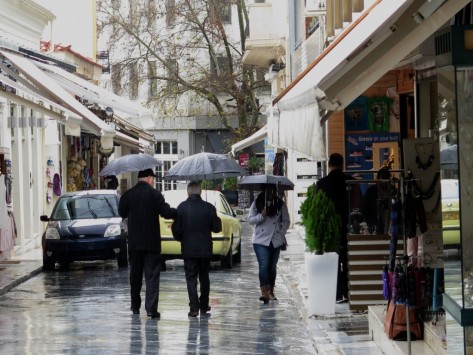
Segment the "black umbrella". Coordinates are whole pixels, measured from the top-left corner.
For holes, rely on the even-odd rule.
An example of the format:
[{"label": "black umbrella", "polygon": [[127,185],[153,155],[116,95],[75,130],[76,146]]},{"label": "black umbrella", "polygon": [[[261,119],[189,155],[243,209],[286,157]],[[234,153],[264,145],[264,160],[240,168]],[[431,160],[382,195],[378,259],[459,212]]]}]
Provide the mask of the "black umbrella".
[{"label": "black umbrella", "polygon": [[203,152],[189,156],[180,160],[165,173],[164,180],[193,180],[191,181],[208,180],[221,179],[240,176],[247,175],[247,171],[240,166],[235,160],[231,159],[226,155]]},{"label": "black umbrella", "polygon": [[261,191],[266,190],[266,188],[273,187],[277,189],[277,191],[285,191],[294,189],[294,185],[288,178],[284,176],[270,175],[251,175],[243,178],[238,184],[239,188],[244,190]]},{"label": "black umbrella", "polygon": [[116,175],[128,172],[145,170],[149,168],[154,168],[154,167],[163,165],[163,162],[157,159],[152,156],[145,154],[130,154],[112,160],[103,168],[99,175],[101,176]]}]

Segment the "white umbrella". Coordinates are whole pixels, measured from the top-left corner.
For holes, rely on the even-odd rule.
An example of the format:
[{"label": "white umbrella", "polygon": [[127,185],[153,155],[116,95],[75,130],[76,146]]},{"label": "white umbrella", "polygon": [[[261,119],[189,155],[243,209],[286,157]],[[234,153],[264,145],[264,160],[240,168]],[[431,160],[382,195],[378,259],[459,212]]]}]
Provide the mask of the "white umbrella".
[{"label": "white umbrella", "polygon": [[100,173],[100,176],[114,175],[118,175],[126,172],[139,171],[145,170],[149,168],[154,168],[154,167],[163,165],[163,162],[149,155],[145,154],[129,154],[112,160],[104,167]]},{"label": "white umbrella", "polygon": [[206,180],[221,179],[231,177],[243,176],[248,174],[246,170],[241,167],[236,161],[227,157],[226,155],[203,152],[189,156],[180,160],[165,173],[164,180],[189,180],[193,181]]}]

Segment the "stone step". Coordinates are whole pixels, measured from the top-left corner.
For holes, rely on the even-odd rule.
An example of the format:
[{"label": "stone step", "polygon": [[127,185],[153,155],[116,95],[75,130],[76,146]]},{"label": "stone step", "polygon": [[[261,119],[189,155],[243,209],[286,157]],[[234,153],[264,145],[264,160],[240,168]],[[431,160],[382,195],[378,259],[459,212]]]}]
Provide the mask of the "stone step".
[{"label": "stone step", "polygon": [[[409,353],[408,348],[409,345],[407,341],[398,341],[390,340],[384,330],[384,323],[386,306],[370,306],[368,309],[368,315],[369,333],[371,338],[386,355],[403,355]],[[442,355],[446,354],[445,348],[445,344],[442,340],[444,339],[442,331],[446,327],[441,324],[442,320],[441,316],[434,326],[430,320],[429,324],[425,323],[424,332],[424,340],[411,341],[411,354],[434,355]]]}]

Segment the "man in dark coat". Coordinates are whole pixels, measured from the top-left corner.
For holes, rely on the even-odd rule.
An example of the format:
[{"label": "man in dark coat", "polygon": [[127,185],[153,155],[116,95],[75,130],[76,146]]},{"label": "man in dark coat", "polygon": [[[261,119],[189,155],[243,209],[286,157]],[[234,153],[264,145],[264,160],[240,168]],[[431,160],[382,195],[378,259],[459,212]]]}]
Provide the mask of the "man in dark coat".
[{"label": "man in dark coat", "polygon": [[[204,314],[210,311],[209,300],[210,284],[209,275],[210,263],[212,255],[212,232],[219,233],[222,228],[221,220],[217,215],[216,208],[211,204],[201,199],[201,185],[197,182],[190,182],[187,187],[188,199],[180,204],[177,209],[177,215],[172,228],[174,238],[181,242],[182,256],[184,260],[184,266],[189,299],[190,310],[188,314],[191,317],[196,317],[199,313]],[[200,298],[198,297],[197,286],[197,278],[199,279],[200,285]]]},{"label": "man in dark coat", "polygon": [[332,153],[329,159],[329,167],[330,171],[328,175],[317,182],[316,187],[316,191],[323,190],[326,194],[334,203],[336,211],[340,215],[342,223],[340,236],[339,263],[337,285],[337,303],[348,302],[348,261],[347,238],[348,229],[349,209],[347,190],[347,180],[353,179],[353,177],[343,172],[344,161],[343,156],[337,153]]},{"label": "man in dark coat", "polygon": [[154,188],[155,175],[152,169],[147,169],[138,173],[138,183],[122,195],[119,202],[119,213],[122,218],[127,218],[128,232],[128,245],[130,265],[131,309],[134,314],[139,314],[141,303],[141,290],[144,271],[146,286],[145,308],[148,316],[152,318],[159,318],[160,314],[157,310],[158,306],[161,260],[161,241],[159,215],[169,219],[176,217],[176,209],[169,206],[160,192]]}]

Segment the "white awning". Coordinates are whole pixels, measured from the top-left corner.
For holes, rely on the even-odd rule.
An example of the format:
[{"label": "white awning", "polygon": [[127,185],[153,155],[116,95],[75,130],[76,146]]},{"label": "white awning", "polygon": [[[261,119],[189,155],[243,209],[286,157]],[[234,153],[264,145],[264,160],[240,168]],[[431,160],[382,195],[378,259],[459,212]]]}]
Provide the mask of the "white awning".
[{"label": "white awning", "polygon": [[320,97],[320,91],[313,88],[308,90],[302,95],[283,102],[272,110],[272,114],[268,122],[268,138],[269,144],[294,150],[295,151],[317,161],[321,161],[326,160],[326,151],[324,141],[324,130],[320,123],[319,108],[318,102],[312,98]]},{"label": "white awning", "polygon": [[[471,1],[467,0],[449,1],[427,3],[426,0],[379,0],[366,10],[337,37],[332,44],[323,51],[305,71],[299,75],[273,102],[273,116],[279,115],[280,122],[269,126],[269,143],[281,145],[287,148],[293,149],[314,159],[326,156],[324,144],[319,141],[314,147],[314,140],[320,139],[322,128],[305,120],[317,120],[320,127],[320,110],[338,111],[343,109],[401,61],[407,55],[447,22],[459,11]],[[305,131],[306,137],[300,137],[300,133],[304,129],[291,130],[291,126],[312,127],[312,135]],[[426,10],[426,7],[437,5],[438,9],[434,8]],[[317,147],[324,151],[318,153]],[[318,114],[313,112],[317,108]],[[313,106],[317,103],[318,107]]]},{"label": "white awning", "polygon": [[138,116],[146,111],[146,109],[140,105],[115,94],[100,87],[84,79],[55,66],[46,64],[39,62],[34,62],[34,64],[50,77],[56,81],[65,90],[77,96],[90,102],[110,107],[122,114],[121,116]]},{"label": "white awning", "polygon": [[260,129],[254,133],[250,136],[232,145],[231,149],[231,153],[235,156],[235,152],[238,151],[242,150],[264,140],[267,137],[268,133],[268,129],[267,124]]},{"label": "white awning", "polygon": [[[20,76],[20,74],[8,67],[5,63],[0,61],[0,69],[4,74],[8,74],[8,76],[4,75],[0,76],[0,81],[17,90],[16,94],[5,92],[1,94],[9,99],[26,105],[26,101],[31,101],[31,104],[34,109],[46,115],[60,120],[70,116],[74,116],[74,114],[69,110],[56,102],[50,97],[43,96],[44,92],[40,92],[38,88],[35,87],[25,79]],[[52,110],[54,109],[65,114],[56,112]],[[52,109],[47,109],[47,105],[51,107]],[[43,106],[39,106],[41,101]],[[27,96],[29,100],[26,99]]]},{"label": "white awning", "polygon": [[[131,127],[133,132],[137,133],[148,146],[153,143],[154,139],[144,129],[154,126],[153,122],[147,123],[151,120],[152,114],[147,109],[140,105],[115,94],[92,83],[68,72],[58,67],[38,62],[33,63],[52,79],[58,83],[62,88],[71,94],[86,100],[92,104],[98,104],[107,107],[111,107],[114,111],[114,116],[115,120],[123,125]],[[136,125],[131,122],[132,117],[139,120],[143,128]]]},{"label": "white awning", "polygon": [[[98,136],[105,137],[113,137],[116,131],[113,129],[79,102],[42,71],[33,64],[31,60],[5,51],[0,51],[0,53],[10,61],[35,87],[44,92],[46,96],[52,97],[55,101],[59,101],[62,106],[83,118],[81,125]],[[110,139],[104,139],[103,146],[108,148]]]},{"label": "white awning", "polygon": [[[407,6],[403,6],[391,16],[385,26],[378,29],[376,38],[368,38],[361,53],[354,52],[347,58],[351,61],[345,61],[342,68],[337,68],[324,77],[318,84],[318,88],[324,91],[326,99],[320,102],[321,108],[332,110],[342,110],[377,81],[386,73],[396,67],[408,54],[414,50],[438,30],[447,23],[463,8],[472,1],[466,0],[445,1],[439,8],[440,1],[425,1],[416,0],[406,2]],[[350,40],[348,36],[344,39],[344,43]],[[434,11],[429,17],[428,14],[432,11]],[[436,5],[438,9],[434,10]]]}]

